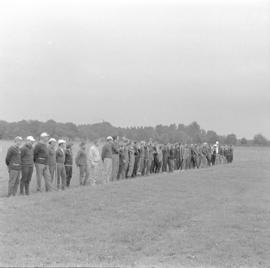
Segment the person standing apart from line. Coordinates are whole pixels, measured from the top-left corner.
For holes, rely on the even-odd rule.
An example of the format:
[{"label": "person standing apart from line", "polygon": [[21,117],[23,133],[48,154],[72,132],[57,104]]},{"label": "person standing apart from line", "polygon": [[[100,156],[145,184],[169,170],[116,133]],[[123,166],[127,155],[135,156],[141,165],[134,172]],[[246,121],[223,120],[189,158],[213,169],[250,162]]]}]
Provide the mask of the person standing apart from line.
[{"label": "person standing apart from line", "polygon": [[59,191],[60,187],[60,183],[61,185],[61,189],[64,190],[65,190],[66,182],[66,173],[64,164],[65,162],[65,144],[66,144],[65,140],[60,139],[59,141],[58,139],[58,147],[56,151],[56,158],[57,176],[57,188]]},{"label": "person standing apart from line", "polygon": [[87,162],[86,144],[85,142],[81,142],[80,144],[80,148],[77,154],[75,160],[75,164],[76,162],[77,167],[79,167],[79,173],[80,179],[79,177],[80,183],[80,185],[86,185],[87,181],[89,177],[89,174]]},{"label": "person standing apart from line", "polygon": [[110,180],[112,175],[112,146],[113,138],[110,136],[109,135],[106,139],[107,143],[103,146],[102,151],[101,157],[104,165],[105,179],[105,183],[109,183]]},{"label": "person standing apart from line", "polygon": [[51,184],[52,182],[53,184],[56,171],[56,140],[54,138],[50,138],[49,140],[48,153],[48,162],[49,170],[51,177]]},{"label": "person standing apart from line", "polygon": [[12,196],[11,195],[15,196],[16,195],[19,183],[21,171],[21,154],[20,147],[22,143],[22,138],[18,136],[14,139],[14,145],[10,146],[7,152],[5,162],[8,168],[9,175],[8,190],[8,197]]},{"label": "person standing apart from line", "polygon": [[98,147],[97,148],[98,144],[97,139],[91,146],[89,150],[89,155],[88,160],[89,158],[89,164],[91,183],[93,185],[95,185],[97,181],[98,174],[98,170],[99,164],[101,159]]},{"label": "person standing apart from line", "polygon": [[37,191],[41,193],[41,183],[42,177],[44,178],[45,188],[46,192],[53,190],[53,188],[51,182],[51,178],[48,164],[49,152],[47,144],[49,136],[46,132],[45,132],[40,135],[40,141],[35,145],[34,150],[34,161],[36,170],[37,184]]},{"label": "person standing apart from line", "polygon": [[32,136],[28,136],[26,139],[26,142],[24,146],[22,147],[21,152],[21,162],[22,170],[21,168],[22,175],[20,183],[20,194],[23,195],[29,195],[29,187],[33,172],[34,161],[33,158],[33,145],[35,141],[35,140]]},{"label": "person standing apart from line", "polygon": [[68,143],[66,146],[65,155],[65,161],[64,166],[65,164],[66,178],[66,186],[69,187],[70,185],[71,180],[72,176],[73,168],[73,158],[72,147],[72,143]]}]

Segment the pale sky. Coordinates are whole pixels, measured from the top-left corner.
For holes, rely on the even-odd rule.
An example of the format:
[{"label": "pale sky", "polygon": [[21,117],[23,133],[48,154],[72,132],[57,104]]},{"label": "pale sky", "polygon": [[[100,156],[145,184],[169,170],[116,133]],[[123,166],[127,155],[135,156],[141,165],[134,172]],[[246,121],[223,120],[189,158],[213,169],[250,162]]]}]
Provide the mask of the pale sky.
[{"label": "pale sky", "polygon": [[115,1],[96,0],[82,1],[0,0],[0,120],[12,121],[35,119],[44,121],[51,119],[62,122],[93,123],[105,120],[116,126],[140,126],[176,123],[188,124],[196,120],[202,128],[215,130],[219,134],[235,133],[239,137],[253,138],[254,134],[261,133],[270,139],[270,2],[266,0],[219,0],[213,1],[177,0],[129,0]]}]

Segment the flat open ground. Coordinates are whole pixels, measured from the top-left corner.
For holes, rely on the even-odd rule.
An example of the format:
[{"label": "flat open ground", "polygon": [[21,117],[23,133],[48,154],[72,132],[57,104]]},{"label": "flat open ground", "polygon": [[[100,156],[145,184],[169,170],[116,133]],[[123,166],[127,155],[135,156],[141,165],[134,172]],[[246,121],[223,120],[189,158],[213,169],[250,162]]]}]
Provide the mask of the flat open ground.
[{"label": "flat open ground", "polygon": [[[0,266],[96,266],[115,266],[188,267],[229,267],[270,267],[270,148],[235,148],[235,160],[233,164],[198,170],[139,178],[105,185],[78,187],[74,186],[65,192],[58,192],[34,194],[28,197],[0,198],[0,221],[1,231],[0,248]],[[1,192],[6,191],[7,180],[2,175],[0,187],[6,187]]]}]

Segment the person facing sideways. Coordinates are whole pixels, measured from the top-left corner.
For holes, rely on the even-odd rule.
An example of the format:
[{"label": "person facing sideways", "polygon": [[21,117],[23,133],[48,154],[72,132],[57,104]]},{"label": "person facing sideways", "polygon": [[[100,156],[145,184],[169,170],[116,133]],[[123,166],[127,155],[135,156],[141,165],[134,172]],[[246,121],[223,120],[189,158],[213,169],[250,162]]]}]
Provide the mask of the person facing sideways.
[{"label": "person facing sideways", "polygon": [[48,165],[49,151],[47,146],[48,138],[49,140],[49,135],[45,132],[44,132],[40,135],[40,139],[39,142],[35,145],[34,150],[34,162],[36,170],[37,184],[37,191],[41,193],[41,183],[42,177],[44,178],[45,188],[46,192],[50,191],[54,189],[51,183],[51,178]]},{"label": "person facing sideways", "polygon": [[89,166],[90,172],[91,184],[95,185],[97,181],[98,173],[98,168],[101,158],[98,147],[98,140],[94,141],[89,150],[88,161],[89,159]]},{"label": "person facing sideways", "polygon": [[48,162],[49,170],[51,177],[51,182],[53,183],[56,171],[56,139],[52,138],[49,139],[48,156]]},{"label": "person facing sideways", "polygon": [[104,164],[105,179],[105,183],[109,183],[110,179],[112,175],[112,146],[113,138],[110,136],[109,135],[106,139],[106,144],[103,146],[102,151],[101,157]]},{"label": "person facing sideways", "polygon": [[7,155],[6,154],[5,162],[8,168],[9,175],[8,190],[8,197],[12,196],[11,195],[15,196],[16,195],[19,183],[21,171],[21,153],[20,148],[23,139],[21,137],[17,136],[14,140],[14,144],[8,148]]},{"label": "person facing sideways", "polygon": [[66,174],[66,186],[69,187],[70,185],[71,180],[72,176],[73,168],[73,160],[72,145],[74,144],[70,143],[67,143],[65,153],[65,164],[64,162]]},{"label": "person facing sideways", "polygon": [[58,147],[56,151],[56,158],[57,176],[57,188],[59,191],[60,187],[60,183],[61,185],[61,189],[64,190],[65,190],[66,182],[66,173],[64,164],[65,162],[65,144],[66,144],[65,140],[60,139],[59,141],[58,139]]},{"label": "person facing sideways", "polygon": [[34,161],[33,156],[33,145],[35,141],[35,140],[32,136],[28,136],[26,139],[26,143],[25,144],[21,149],[21,167],[22,165],[21,171],[22,175],[20,183],[20,194],[23,195],[29,195],[29,187],[33,172]]},{"label": "person facing sideways", "polygon": [[75,160],[75,164],[76,162],[77,167],[79,167],[79,173],[80,179],[79,177],[80,183],[80,185],[86,185],[87,181],[89,177],[88,167],[87,162],[86,143],[85,142],[81,142],[80,144],[80,148],[77,154]]}]

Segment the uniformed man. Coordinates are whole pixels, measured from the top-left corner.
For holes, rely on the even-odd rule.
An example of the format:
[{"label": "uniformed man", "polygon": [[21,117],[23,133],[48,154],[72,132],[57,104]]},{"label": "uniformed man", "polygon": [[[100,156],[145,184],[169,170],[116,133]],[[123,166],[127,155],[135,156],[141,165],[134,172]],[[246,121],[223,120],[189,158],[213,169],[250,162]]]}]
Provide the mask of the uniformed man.
[{"label": "uniformed man", "polygon": [[61,186],[61,190],[65,190],[66,184],[66,177],[65,164],[64,166],[65,160],[65,144],[66,144],[65,140],[61,139],[59,140],[58,141],[58,147],[56,151],[56,158],[57,176],[57,189],[60,190],[60,186]]},{"label": "uniformed man", "polygon": [[56,146],[57,142],[56,139],[52,138],[50,138],[48,142],[49,143],[48,150],[48,162],[49,170],[51,177],[51,183],[55,182],[54,181],[54,179],[56,172]]},{"label": "uniformed man", "polygon": [[77,167],[79,167],[79,179],[80,185],[86,185],[87,182],[89,177],[89,170],[87,162],[87,155],[86,148],[86,144],[85,142],[81,142],[80,144],[80,148],[76,156],[75,161]]},{"label": "uniformed man", "polygon": [[135,161],[134,148],[134,144],[132,141],[131,143],[128,147],[129,158],[129,162],[127,174],[127,178],[131,178],[133,173],[134,165]]},{"label": "uniformed man", "polygon": [[103,146],[102,151],[101,158],[103,162],[104,166],[105,178],[105,183],[109,183],[111,179],[112,175],[112,146],[113,138],[110,136],[109,135],[106,139],[106,144]]},{"label": "uniformed man", "polygon": [[113,138],[112,149],[112,176],[111,180],[113,181],[117,180],[117,177],[119,169],[119,138],[118,136],[114,136]]},{"label": "uniformed man", "polygon": [[70,141],[68,144],[67,142],[65,153],[65,164],[64,162],[66,174],[66,186],[69,187],[72,178],[73,168],[73,158],[72,145],[73,145]]}]

